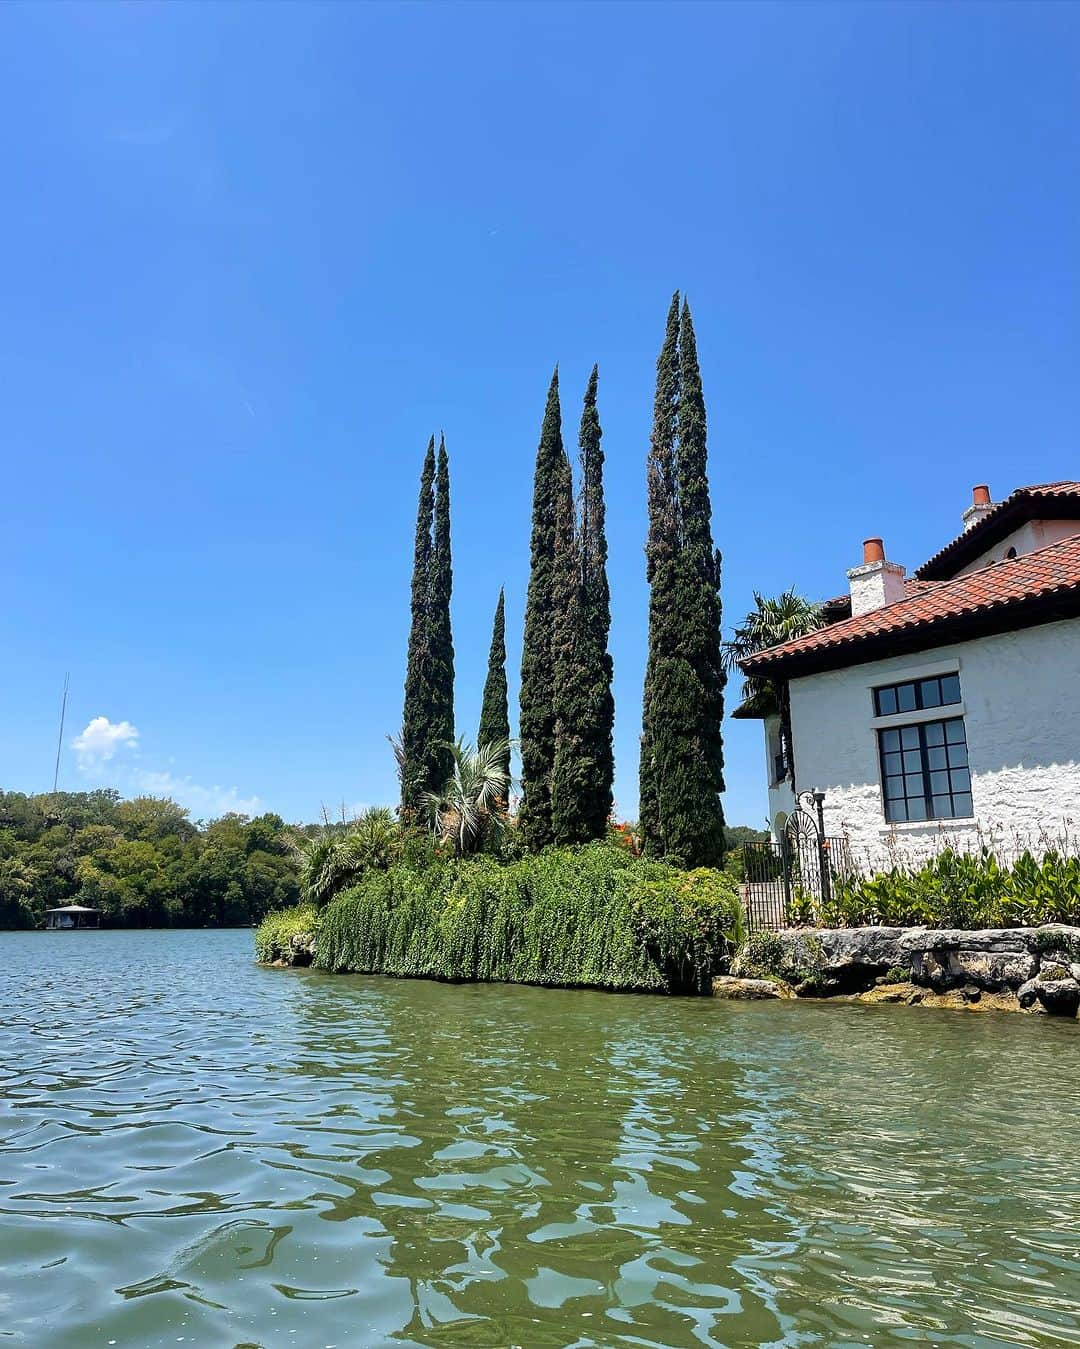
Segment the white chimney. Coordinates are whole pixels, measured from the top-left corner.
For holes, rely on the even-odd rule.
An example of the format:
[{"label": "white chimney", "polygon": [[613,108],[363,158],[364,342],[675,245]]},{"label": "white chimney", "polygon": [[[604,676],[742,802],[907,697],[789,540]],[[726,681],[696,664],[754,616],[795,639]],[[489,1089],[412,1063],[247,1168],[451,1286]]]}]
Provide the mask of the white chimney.
[{"label": "white chimney", "polygon": [[853,618],[905,599],[905,568],[886,560],[882,538],[872,538],[864,541],[864,559],[862,565],[848,571]]},{"label": "white chimney", "polygon": [[965,511],[962,516],[965,532],[978,523],[996,508],[991,500],[989,489],[987,485],[978,485],[973,488],[973,502]]}]

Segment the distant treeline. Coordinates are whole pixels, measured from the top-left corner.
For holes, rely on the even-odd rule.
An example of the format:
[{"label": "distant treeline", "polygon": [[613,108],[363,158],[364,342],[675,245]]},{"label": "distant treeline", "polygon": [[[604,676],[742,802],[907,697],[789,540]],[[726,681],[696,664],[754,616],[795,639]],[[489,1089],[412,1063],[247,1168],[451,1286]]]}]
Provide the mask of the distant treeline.
[{"label": "distant treeline", "polygon": [[298,896],[297,867],[287,827],[279,816],[269,813],[253,819],[231,814],[204,825],[193,822],[184,808],[169,800],[146,797],[123,801],[114,789],[32,795],[0,791],[0,929],[39,927],[46,909],[75,902],[100,909],[108,927],[223,926],[255,923],[270,911],[296,903]]}]

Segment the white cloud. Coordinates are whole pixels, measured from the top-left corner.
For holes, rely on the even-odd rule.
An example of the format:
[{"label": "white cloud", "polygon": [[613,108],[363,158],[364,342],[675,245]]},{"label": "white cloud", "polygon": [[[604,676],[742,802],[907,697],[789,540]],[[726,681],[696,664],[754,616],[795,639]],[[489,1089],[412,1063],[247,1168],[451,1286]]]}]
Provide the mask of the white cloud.
[{"label": "white cloud", "polygon": [[112,759],[119,749],[137,747],[139,732],[136,727],[126,720],[114,723],[104,716],[97,716],[92,719],[81,733],[71,742],[78,755],[80,769],[88,770]]},{"label": "white cloud", "polygon": [[168,771],[140,770],[131,775],[132,784],[137,793],[161,797],[166,795],[189,809],[195,818],[211,819],[229,813],[236,813],[254,816],[263,812],[264,804],[259,796],[241,797],[236,787],[206,786],[196,783],[189,777],[178,776]]},{"label": "white cloud", "polygon": [[256,795],[242,798],[237,787],[206,786],[168,770],[155,770],[126,763],[112,762],[121,749],[138,754],[140,731],[129,721],[112,722],[103,715],[92,719],[82,732],[72,740],[71,744],[77,755],[79,769],[93,780],[104,781],[130,795],[166,796],[187,807],[195,818],[211,819],[231,812],[255,816],[265,811],[264,802]]}]

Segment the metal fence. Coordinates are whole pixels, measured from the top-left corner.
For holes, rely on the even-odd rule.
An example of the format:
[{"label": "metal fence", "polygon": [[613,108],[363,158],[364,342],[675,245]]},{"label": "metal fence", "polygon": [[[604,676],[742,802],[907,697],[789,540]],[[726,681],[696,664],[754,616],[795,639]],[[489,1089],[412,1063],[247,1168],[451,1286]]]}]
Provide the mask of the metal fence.
[{"label": "metal fence", "polygon": [[799,909],[816,908],[830,898],[835,880],[851,873],[850,845],[845,837],[792,836],[785,832],[779,840],[743,844],[744,878],[742,896],[749,930],[777,929],[794,925]]}]

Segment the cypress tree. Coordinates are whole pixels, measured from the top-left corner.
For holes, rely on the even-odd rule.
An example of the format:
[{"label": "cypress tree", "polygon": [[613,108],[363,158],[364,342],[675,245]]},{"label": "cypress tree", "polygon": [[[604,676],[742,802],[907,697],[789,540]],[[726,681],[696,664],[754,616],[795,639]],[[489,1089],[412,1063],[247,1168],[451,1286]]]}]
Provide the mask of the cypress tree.
[{"label": "cypress tree", "polygon": [[587,689],[582,620],[581,536],[577,528],[572,473],[568,458],[564,455],[558,468],[555,486],[555,544],[552,591],[553,607],[551,634],[554,686],[555,733],[551,781],[551,816],[553,841],[563,845],[586,841],[589,836],[583,808],[587,781],[586,760],[588,750],[583,737],[586,716]]},{"label": "cypress tree", "polygon": [[585,395],[579,438],[581,470],[580,525],[581,529],[582,627],[587,694],[583,732],[586,779],[583,806],[588,838],[602,838],[611,812],[614,768],[613,745],[614,702],[612,692],[613,664],[608,648],[610,628],[610,593],[607,574],[606,510],[604,496],[602,434],[597,405],[598,368],[594,364]]},{"label": "cypress tree", "polygon": [[675,292],[668,312],[665,335],[657,363],[653,423],[647,467],[648,533],[646,545],[646,576],[650,589],[648,647],[643,703],[643,720],[639,772],[639,821],[645,851],[651,855],[663,854],[656,756],[656,694],[660,669],[672,653],[678,637],[675,607],[675,566],[678,550],[678,520],[675,471],[675,446],[679,390],[678,336],[679,332],[679,292]]},{"label": "cypress tree", "polygon": [[430,653],[429,605],[432,559],[432,531],[434,507],[435,446],[432,436],[423,462],[416,523],[410,599],[410,619],[401,739],[401,814],[406,819],[415,818],[423,791],[427,788],[427,769],[431,731]]},{"label": "cypress tree", "polygon": [[722,727],[726,675],[722,661],[721,602],[721,557],[713,542],[711,504],[707,463],[707,421],[695,334],[689,306],[684,297],[679,337],[680,375],[677,458],[679,502],[682,531],[680,613],[688,620],[683,628],[684,652],[695,677],[694,707],[698,710],[694,762],[698,781],[679,812],[681,838],[672,830],[675,849],[704,865],[721,865],[724,853],[724,819],[721,795],[724,789]]},{"label": "cypress tree", "polygon": [[436,478],[430,594],[431,712],[431,731],[428,779],[431,790],[439,790],[450,775],[453,761],[450,745],[454,738],[454,651],[451,623],[452,576],[449,467],[444,438],[440,436]]},{"label": "cypress tree", "polygon": [[680,318],[675,294],[658,368],[653,441],[649,463],[650,532],[647,547],[647,571],[650,583],[650,631],[644,709],[641,779],[643,836],[647,852],[676,859],[689,866],[719,865],[723,858],[724,830],[720,793],[723,789],[721,728],[724,680],[720,641],[719,555],[713,548],[707,462],[705,409],[692,319],[685,303]]},{"label": "cypress tree", "polygon": [[[510,733],[506,668],[505,625],[505,606],[504,591],[500,589],[493,625],[486,680],[484,685],[480,718],[477,737],[477,747],[499,741],[509,741]],[[508,746],[500,766],[509,776],[510,768],[510,751]]]},{"label": "cypress tree", "polygon": [[556,543],[556,614],[554,626],[556,707],[556,743],[552,785],[553,829],[557,843],[576,843],[602,837],[611,811],[613,767],[612,734],[614,707],[611,690],[612,664],[608,649],[610,601],[606,570],[607,551],[602,476],[601,431],[596,403],[598,369],[594,366],[585,395],[579,439],[581,455],[580,502],[576,526],[569,463],[562,476],[558,505]]},{"label": "cypress tree", "polygon": [[551,810],[551,779],[555,745],[554,666],[552,643],[554,600],[553,596],[557,498],[566,456],[562,441],[558,375],[556,367],[549,388],[535,464],[529,580],[525,613],[521,673],[519,723],[523,794],[520,815],[522,837],[527,846],[538,850],[553,841]]}]

